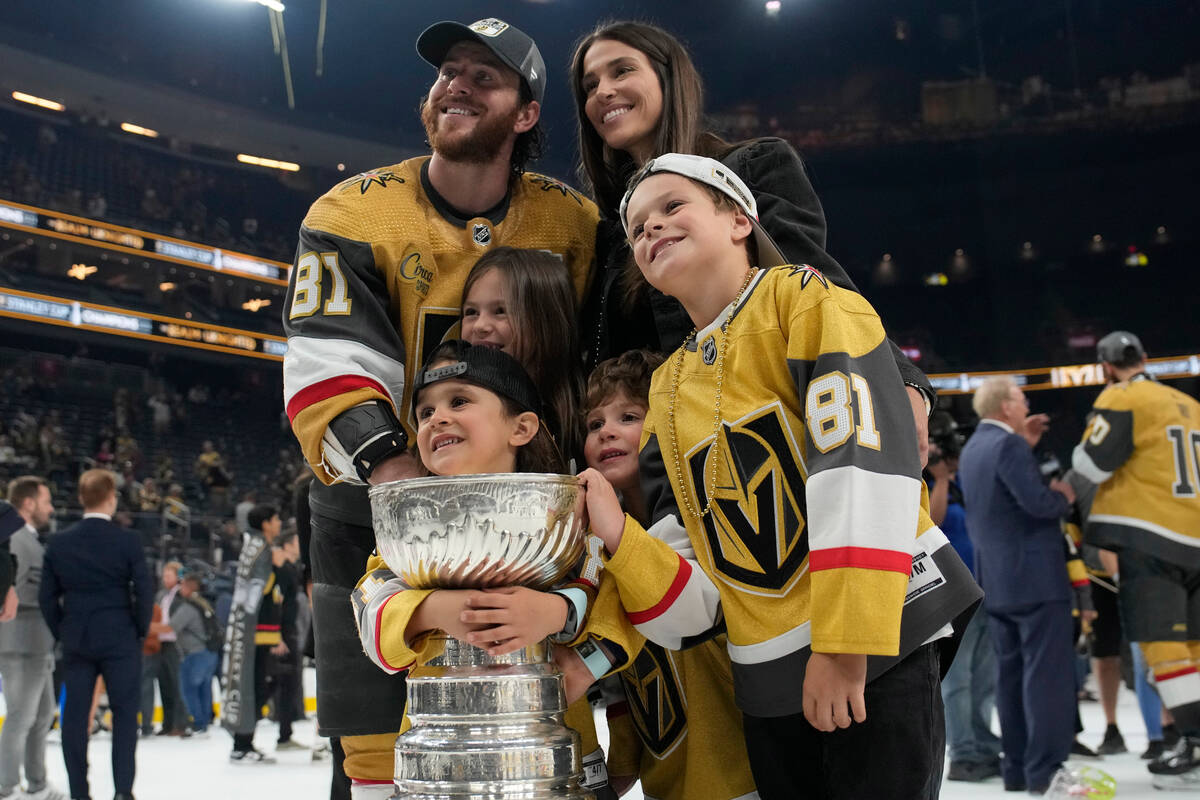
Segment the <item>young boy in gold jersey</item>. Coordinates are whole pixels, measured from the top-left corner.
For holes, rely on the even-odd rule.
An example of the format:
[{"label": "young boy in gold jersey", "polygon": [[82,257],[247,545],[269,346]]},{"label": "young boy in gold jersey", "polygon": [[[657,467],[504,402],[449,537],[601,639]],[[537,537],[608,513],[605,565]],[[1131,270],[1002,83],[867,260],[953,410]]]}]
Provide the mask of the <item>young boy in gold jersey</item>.
[{"label": "young boy in gold jersey", "polygon": [[[633,656],[629,667],[614,677],[620,688],[608,706],[610,783],[619,792],[639,779],[645,796],[661,800],[684,800],[701,796],[713,800],[750,800],[757,797],[741,732],[741,715],[733,699],[731,669],[724,636],[718,636],[695,647],[672,652],[648,640]],[[638,456],[652,372],[662,363],[662,356],[643,350],[633,350],[599,364],[589,377],[585,401],[586,407],[584,453],[587,465],[599,471],[621,495],[623,508],[635,519],[645,522],[646,508],[638,475]]]},{"label": "young boy in gold jersey", "polygon": [[585,471],[592,531],[603,540],[628,618],[646,637],[674,650],[726,629],[736,700],[743,713],[747,749],[758,791],[763,798],[937,797],[945,743],[939,686],[939,639],[949,636],[951,621],[979,600],[978,589],[942,534],[928,517],[911,408],[877,314],[862,296],[837,288],[810,266],[788,266],[757,220],[756,200],[742,181],[716,160],[670,153],[650,161],[633,180],[620,211],[639,269],[652,286],[679,299],[698,329],[654,375],[639,462],[649,528],[625,515],[609,482],[595,469]]}]

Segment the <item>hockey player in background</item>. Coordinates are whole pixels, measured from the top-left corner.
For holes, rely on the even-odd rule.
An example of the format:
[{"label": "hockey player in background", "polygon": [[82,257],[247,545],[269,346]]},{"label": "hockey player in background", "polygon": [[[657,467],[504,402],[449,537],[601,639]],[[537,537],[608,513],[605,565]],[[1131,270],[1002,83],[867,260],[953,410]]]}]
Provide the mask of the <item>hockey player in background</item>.
[{"label": "hockey player in background", "polygon": [[1072,457],[1075,470],[1099,485],[1085,531],[1085,542],[1118,553],[1119,600],[1127,638],[1141,647],[1163,703],[1173,716],[1181,737],[1175,747],[1149,765],[1155,788],[1200,790],[1200,494],[1200,403],[1188,395],[1157,382],[1146,372],[1146,353],[1135,334],[1116,330],[1098,342],[1098,357],[1111,384],[1097,398],[1092,419]]}]

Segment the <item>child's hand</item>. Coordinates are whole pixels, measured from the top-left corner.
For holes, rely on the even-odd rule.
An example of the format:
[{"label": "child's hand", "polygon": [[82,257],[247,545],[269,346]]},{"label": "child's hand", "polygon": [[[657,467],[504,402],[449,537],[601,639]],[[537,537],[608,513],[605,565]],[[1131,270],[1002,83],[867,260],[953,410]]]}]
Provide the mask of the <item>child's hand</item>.
[{"label": "child's hand", "polygon": [[861,654],[834,654],[813,652],[809,660],[803,686],[803,706],[805,718],[814,727],[823,732],[850,727],[852,714],[854,722],[862,722],[866,720],[865,697],[866,656]]},{"label": "child's hand", "polygon": [[616,553],[620,543],[625,523],[625,515],[615,491],[606,478],[594,468],[588,468],[579,474],[578,478],[584,489],[589,522],[592,533],[602,540],[610,555]]},{"label": "child's hand", "polygon": [[552,660],[564,675],[564,688],[566,699],[568,705],[585,696],[589,688],[595,681],[593,674],[584,663],[580,655],[572,647],[554,647]]},{"label": "child's hand", "polygon": [[461,617],[470,597],[482,593],[476,590],[439,590],[431,593],[416,607],[405,631],[405,641],[410,644],[419,636],[434,630],[440,630],[460,641],[471,644],[468,638],[469,634],[486,626],[469,624],[462,621]]},{"label": "child's hand", "polygon": [[471,593],[460,616],[460,621],[473,629],[465,641],[493,655],[502,655],[513,652],[561,631],[567,620],[567,599],[561,596],[524,587],[506,587]]}]

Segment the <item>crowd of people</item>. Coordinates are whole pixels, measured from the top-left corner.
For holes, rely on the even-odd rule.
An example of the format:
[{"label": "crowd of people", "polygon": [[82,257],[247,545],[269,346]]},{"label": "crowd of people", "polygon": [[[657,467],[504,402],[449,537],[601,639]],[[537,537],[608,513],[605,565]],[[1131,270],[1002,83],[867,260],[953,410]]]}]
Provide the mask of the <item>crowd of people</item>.
[{"label": "crowd of people", "polygon": [[[292,723],[306,716],[302,690],[302,655],[308,627],[307,598],[295,521],[287,532],[274,505],[254,505],[246,516],[244,549],[265,557],[265,580],[251,588],[241,577],[225,582],[199,561],[186,568],[177,560],[162,564],[157,592],[139,536],[112,521],[117,508],[117,483],[112,472],[96,467],[80,475],[78,499],[85,511],[81,522],[47,536],[57,501],[45,479],[29,474],[10,481],[0,514],[5,566],[15,565],[4,589],[8,600],[0,617],[0,671],[7,713],[0,734],[0,795],[56,800],[68,797],[47,782],[45,749],[53,725],[59,726],[72,798],[88,798],[87,745],[89,735],[106,728],[112,732],[113,776],[117,800],[132,797],[137,737],[156,735],[177,737],[206,736],[214,715],[214,683],[249,679],[246,708],[259,709],[270,701],[279,731],[275,751],[310,749],[292,739]],[[228,673],[221,676],[221,656],[227,639],[238,642],[246,625],[253,655],[250,661],[231,660]],[[272,762],[273,758],[252,747],[252,736],[235,736],[232,760]],[[57,709],[58,688],[65,687],[63,707]],[[161,709],[161,726],[155,731],[156,709]],[[221,714],[228,728],[228,702]]]},{"label": "crowd of people", "polygon": [[[5,132],[0,134],[0,195],[22,203],[173,236],[182,239],[286,261],[291,259],[292,221],[288,216],[304,206],[300,194],[263,175],[251,175],[232,167],[224,168],[147,147],[111,141],[108,120],[72,119],[70,124],[37,123],[12,112],[4,111]],[[271,190],[275,217],[263,218],[264,209],[246,201],[265,186]]]},{"label": "crowd of people", "polygon": [[[1063,525],[1071,513],[1118,588],[1119,615],[1180,735],[1147,755],[1156,788],[1193,790],[1200,779],[1200,645],[1194,399],[1149,380],[1138,340],[1125,332],[1102,340],[1099,355],[1111,382],[1074,457],[1075,471],[1098,487],[1091,509],[1073,509],[1078,495],[1069,478],[1044,481],[1033,452],[1048,421],[1029,412],[1019,386],[998,378],[975,394],[980,424],[955,461],[928,417],[938,401],[923,373],[885,336],[884,323],[825,247],[825,215],[797,153],[777,138],[730,144],[703,128],[702,83],[686,51],[670,33],[646,23],[607,23],[579,42],[568,75],[578,114],[580,154],[592,198],[525,168],[538,151],[547,71],[535,44],[508,22],[434,24],[417,39],[418,54],[438,71],[420,112],[433,153],[341,182],[315,203],[303,221],[285,314],[284,406],[313,475],[297,508],[309,512],[318,725],[337,755],[330,797],[383,798],[393,795],[395,735],[405,727],[405,673],[437,656],[438,631],[498,657],[550,637],[566,682],[566,723],[579,733],[583,785],[603,799],[617,796],[639,779],[646,794],[661,798],[938,797],[948,744],[951,780],[1001,778],[1006,790],[1047,793],[1075,746],[1078,689],[1071,650],[1077,632],[1104,619]],[[563,471],[576,459],[600,559],[552,591],[412,590],[375,551],[367,486],[420,475]],[[291,558],[277,511],[245,499],[246,524],[225,640],[223,725],[233,734],[233,762],[269,762],[252,741],[270,658],[296,650],[280,634],[281,561]],[[164,730],[177,734],[205,659],[188,660],[173,608],[188,598],[175,565],[166,565],[160,649],[145,672],[177,692]],[[638,702],[638,678],[648,670],[674,682],[670,729]],[[123,629],[143,635],[153,626],[146,577],[133,567],[122,579],[139,587],[121,608]],[[86,689],[69,686],[63,733],[73,797],[82,797],[75,715]],[[616,736],[605,755],[584,698],[597,681],[607,686]],[[41,603],[54,636],[92,665],[96,648],[71,641],[51,590]],[[215,447],[202,447],[195,468],[210,479],[224,461]],[[112,517],[116,482],[100,504],[80,496],[90,516]],[[42,575],[58,574],[52,536]],[[118,774],[118,793],[131,791],[132,769]],[[1110,753],[1122,747],[1116,727],[1104,735]],[[1100,688],[1111,691],[1111,662],[1104,663]],[[994,693],[1001,736],[990,733]],[[82,532],[61,533],[64,551]]]}]

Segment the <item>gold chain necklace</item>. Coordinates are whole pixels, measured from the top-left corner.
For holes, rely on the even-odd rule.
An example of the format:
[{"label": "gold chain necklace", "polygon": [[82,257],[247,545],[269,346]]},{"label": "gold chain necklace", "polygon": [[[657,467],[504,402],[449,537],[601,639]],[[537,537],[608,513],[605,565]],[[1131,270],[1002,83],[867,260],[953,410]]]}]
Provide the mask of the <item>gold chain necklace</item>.
[{"label": "gold chain necklace", "polygon": [[[694,327],[677,352],[673,372],[668,411],[668,424],[675,472],[683,505],[689,514],[701,519],[710,512],[713,502],[713,493],[716,487],[721,424],[721,403],[725,361],[729,338],[729,328],[733,314],[739,306],[743,295],[757,272],[757,268],[751,267],[730,308],[729,318],[722,323],[721,329],[724,333],[716,364],[716,388],[715,392],[713,445],[705,461],[711,461],[709,487],[707,491],[709,498],[703,510],[697,511],[693,505],[684,480],[677,438],[676,413],[677,393],[680,382],[682,367],[688,343],[694,340],[697,331]],[[704,482],[703,469],[699,479]]]}]

